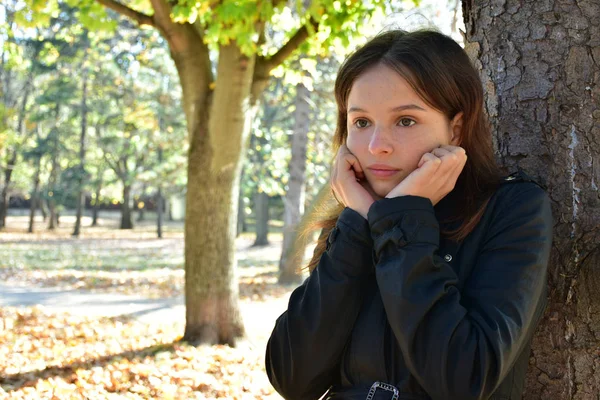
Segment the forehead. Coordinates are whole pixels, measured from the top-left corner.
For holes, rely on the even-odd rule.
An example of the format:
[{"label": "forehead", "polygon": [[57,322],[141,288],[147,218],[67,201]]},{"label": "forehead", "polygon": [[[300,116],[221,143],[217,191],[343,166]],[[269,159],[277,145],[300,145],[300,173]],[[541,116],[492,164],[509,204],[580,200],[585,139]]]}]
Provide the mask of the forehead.
[{"label": "forehead", "polygon": [[410,102],[426,108],[426,104],[412,88],[406,79],[403,78],[399,73],[384,64],[379,64],[368,69],[358,76],[353,83],[348,98],[348,105],[354,105],[359,106],[366,102],[372,104],[373,102],[380,103],[387,103]]}]

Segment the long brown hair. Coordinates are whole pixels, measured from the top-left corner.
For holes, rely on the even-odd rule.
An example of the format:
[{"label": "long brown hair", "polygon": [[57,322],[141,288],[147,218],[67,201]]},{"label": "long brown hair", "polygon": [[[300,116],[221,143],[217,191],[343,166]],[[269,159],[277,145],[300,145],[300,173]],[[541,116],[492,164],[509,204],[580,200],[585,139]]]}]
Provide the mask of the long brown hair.
[{"label": "long brown hair", "polygon": [[[453,241],[462,241],[476,226],[501,179],[502,175],[494,157],[491,131],[484,112],[483,88],[478,74],[465,52],[453,39],[436,31],[426,30],[411,32],[393,30],[378,35],[348,57],[340,68],[335,84],[335,94],[338,111],[337,126],[332,145],[333,154],[337,153],[338,149],[347,140],[347,104],[350,91],[355,80],[368,69],[381,63],[398,72],[411,86],[419,96],[433,108],[443,113],[450,120],[459,112],[463,111],[463,124],[459,143],[469,156],[467,162],[456,183],[452,195],[460,198],[461,208],[454,209],[450,220],[462,222],[455,230],[440,233]],[[318,229],[322,230],[310,262],[306,267],[312,272],[324,251],[328,234],[335,225],[343,207],[336,204],[331,195],[316,208],[311,219],[301,229],[300,235],[304,237]]]}]

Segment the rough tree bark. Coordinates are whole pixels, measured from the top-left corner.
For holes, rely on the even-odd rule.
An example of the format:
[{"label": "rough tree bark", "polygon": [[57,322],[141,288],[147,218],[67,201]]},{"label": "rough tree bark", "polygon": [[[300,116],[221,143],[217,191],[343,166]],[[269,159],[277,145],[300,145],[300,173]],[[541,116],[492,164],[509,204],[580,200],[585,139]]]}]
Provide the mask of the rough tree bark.
[{"label": "rough tree bark", "polygon": [[486,92],[486,108],[492,124],[498,160],[507,169],[514,170],[518,165],[546,184],[552,201],[555,221],[553,247],[549,268],[549,306],[534,338],[524,399],[597,399],[600,392],[600,293],[598,286],[600,282],[600,204],[598,188],[600,177],[600,2],[587,0],[485,1],[462,0],[466,29],[466,48],[480,70]]},{"label": "rough tree bark", "polygon": [[284,204],[284,230],[282,250],[279,265],[279,282],[285,284],[296,283],[302,281],[302,276],[296,272],[303,259],[303,253],[292,253],[291,249],[297,236],[297,227],[304,210],[306,158],[309,126],[309,114],[310,108],[308,100],[310,92],[303,83],[296,84],[295,112],[294,116],[295,120],[294,132],[292,138],[292,155],[289,166],[290,176]]}]

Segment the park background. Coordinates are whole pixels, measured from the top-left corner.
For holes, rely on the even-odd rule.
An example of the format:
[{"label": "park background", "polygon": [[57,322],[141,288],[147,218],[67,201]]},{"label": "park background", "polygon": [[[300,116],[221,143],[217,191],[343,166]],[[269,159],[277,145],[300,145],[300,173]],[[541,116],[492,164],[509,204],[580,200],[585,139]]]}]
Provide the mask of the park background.
[{"label": "park background", "polygon": [[281,399],[268,382],[264,369],[264,349],[276,319],[286,308],[289,295],[308,275],[297,270],[309,261],[318,232],[312,237],[298,237],[296,233],[309,220],[315,202],[326,201],[336,109],[332,89],[338,67],[349,53],[377,33],[390,28],[437,28],[462,44],[481,73],[498,161],[508,174],[521,167],[549,188],[556,224],[549,278],[550,304],[534,342],[524,398],[595,399],[600,391],[600,277],[599,118],[600,6],[595,1],[457,1],[316,0],[312,1],[20,0],[2,0],[0,10],[0,398],[68,399],[107,398]]}]

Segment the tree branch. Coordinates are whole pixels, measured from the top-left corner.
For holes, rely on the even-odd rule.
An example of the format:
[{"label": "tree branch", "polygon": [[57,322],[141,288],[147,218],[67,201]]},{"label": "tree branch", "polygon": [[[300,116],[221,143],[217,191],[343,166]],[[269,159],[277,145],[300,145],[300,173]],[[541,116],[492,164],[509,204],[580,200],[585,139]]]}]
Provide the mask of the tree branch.
[{"label": "tree branch", "polygon": [[154,10],[154,19],[156,23],[166,31],[173,25],[170,15],[171,11],[171,7],[169,3],[165,0],[149,0]]},{"label": "tree branch", "polygon": [[[288,42],[279,49],[274,55],[269,58],[263,57],[259,57],[257,60],[257,68],[262,70],[268,74],[273,69],[282,64],[309,36],[307,25],[304,25],[290,38]],[[312,18],[307,22],[313,27],[314,31],[318,29],[318,22]]]},{"label": "tree branch", "polygon": [[111,154],[107,152],[103,151],[103,155],[105,160],[111,169],[116,173],[119,178],[121,177],[121,173],[120,168],[117,163],[114,162],[112,154]]},{"label": "tree branch", "polygon": [[155,21],[153,17],[137,11],[130,8],[125,5],[118,2],[114,0],[95,0],[100,4],[104,5],[106,7],[111,9],[124,16],[136,21],[140,25],[147,25],[159,28]]}]

